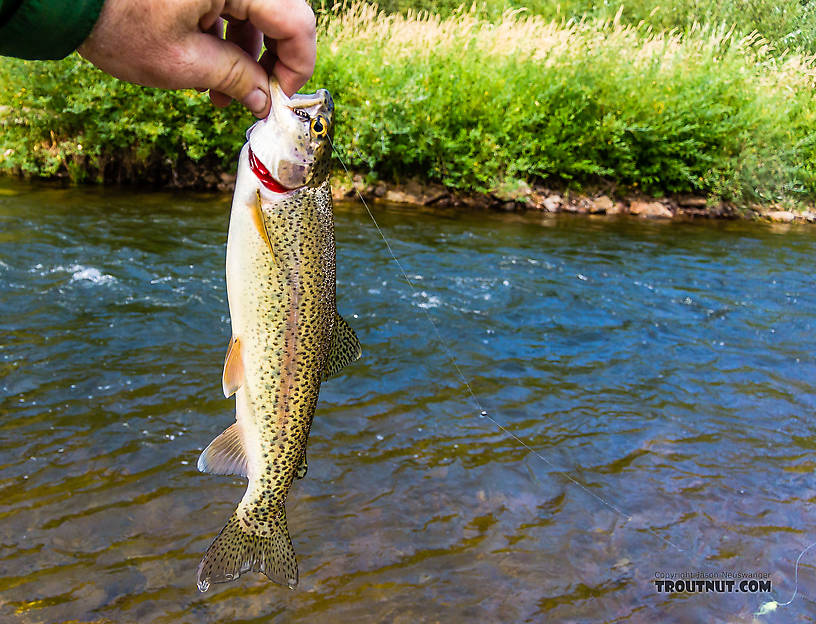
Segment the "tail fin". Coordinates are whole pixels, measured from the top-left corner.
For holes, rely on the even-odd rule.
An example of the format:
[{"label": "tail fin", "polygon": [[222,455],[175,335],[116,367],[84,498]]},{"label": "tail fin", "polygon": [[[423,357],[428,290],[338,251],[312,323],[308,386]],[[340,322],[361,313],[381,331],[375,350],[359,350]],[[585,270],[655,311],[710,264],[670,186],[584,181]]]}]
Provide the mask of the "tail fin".
[{"label": "tail fin", "polygon": [[197,576],[198,589],[202,592],[206,592],[211,584],[235,580],[246,571],[263,572],[270,580],[293,589],[298,584],[298,568],[295,554],[287,528],[285,511],[282,507],[280,515],[269,524],[268,534],[260,535],[248,533],[235,512],[208,549],[198,567]]}]

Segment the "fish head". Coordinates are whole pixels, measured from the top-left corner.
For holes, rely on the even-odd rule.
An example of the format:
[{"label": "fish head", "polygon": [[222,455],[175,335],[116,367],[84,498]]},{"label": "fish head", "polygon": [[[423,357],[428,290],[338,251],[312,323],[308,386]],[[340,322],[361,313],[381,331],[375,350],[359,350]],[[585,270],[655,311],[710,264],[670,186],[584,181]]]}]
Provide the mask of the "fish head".
[{"label": "fish head", "polygon": [[331,153],[334,105],[328,90],[320,89],[313,94],[296,94],[290,98],[285,95],[276,81],[270,80],[271,109],[267,118],[256,123],[247,132],[248,141],[255,158],[260,162],[272,178],[286,191],[306,186],[318,187],[328,178]]}]

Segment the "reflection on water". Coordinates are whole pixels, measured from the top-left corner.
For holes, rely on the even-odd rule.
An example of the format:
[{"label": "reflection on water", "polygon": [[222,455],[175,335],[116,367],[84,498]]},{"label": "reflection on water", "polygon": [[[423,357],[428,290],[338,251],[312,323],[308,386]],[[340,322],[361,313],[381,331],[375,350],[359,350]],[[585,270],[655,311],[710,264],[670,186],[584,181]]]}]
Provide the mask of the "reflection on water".
[{"label": "reflection on water", "polygon": [[[232,402],[221,395],[220,370],[229,329],[223,270],[228,197],[35,187],[4,183],[0,213],[0,620],[12,622],[531,622],[750,621],[766,594],[659,595],[651,582],[658,571],[721,570],[770,572],[776,598],[787,601],[793,590],[793,560],[816,535],[814,434],[816,297],[812,278],[816,231],[745,223],[662,223],[582,218],[421,212],[377,207],[378,218],[417,289],[411,292],[358,205],[337,206],[339,307],[364,342],[364,358],[324,387],[309,444],[309,475],[291,491],[287,514],[302,573],[299,589],[290,592],[251,575],[199,595],[194,584],[198,560],[243,493],[242,480],[197,473],[198,452],[232,421]],[[816,610],[816,571],[806,555],[797,600],[762,621],[809,621]],[[434,336],[423,311],[430,314],[488,412],[543,457],[543,461],[480,415]]]}]

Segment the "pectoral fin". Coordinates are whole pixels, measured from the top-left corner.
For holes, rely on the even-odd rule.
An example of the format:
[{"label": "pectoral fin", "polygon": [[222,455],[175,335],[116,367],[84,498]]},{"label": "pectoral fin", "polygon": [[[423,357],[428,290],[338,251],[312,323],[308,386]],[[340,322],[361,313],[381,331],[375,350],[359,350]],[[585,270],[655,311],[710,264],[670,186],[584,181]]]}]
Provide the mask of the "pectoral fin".
[{"label": "pectoral fin", "polygon": [[339,314],[335,311],[335,321],[331,347],[326,363],[323,370],[323,380],[327,379],[339,373],[345,366],[358,359],[361,355],[361,346],[355,332]]},{"label": "pectoral fin", "polygon": [[278,264],[278,260],[275,255],[263,215],[262,202],[260,191],[256,191],[256,200],[252,207],[252,220],[255,227],[264,242],[276,264]]},{"label": "pectoral fin", "polygon": [[225,361],[222,377],[222,386],[224,394],[227,398],[231,396],[240,388],[243,383],[244,377],[244,371],[243,362],[241,354],[241,344],[239,339],[233,336],[230,341]]},{"label": "pectoral fin", "polygon": [[211,442],[209,446],[201,453],[197,465],[199,471],[214,474],[232,474],[240,476],[247,476],[247,460],[237,421]]}]

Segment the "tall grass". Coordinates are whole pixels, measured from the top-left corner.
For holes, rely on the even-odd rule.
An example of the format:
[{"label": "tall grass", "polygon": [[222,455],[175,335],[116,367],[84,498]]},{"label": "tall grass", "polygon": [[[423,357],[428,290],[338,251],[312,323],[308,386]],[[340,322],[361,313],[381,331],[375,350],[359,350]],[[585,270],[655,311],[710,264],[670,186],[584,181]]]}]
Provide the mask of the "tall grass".
[{"label": "tall grass", "polygon": [[[738,34],[745,35],[757,32],[779,51],[790,49],[812,53],[816,52],[816,0],[583,0],[380,0],[379,7],[388,13],[405,13],[410,10],[422,10],[447,16],[456,12],[463,4],[484,17],[494,20],[501,17],[507,9],[521,9],[548,20],[562,21],[588,19],[613,19],[620,11],[622,23],[636,25],[642,22],[656,31],[676,29],[683,31],[691,28],[695,23],[734,26]],[[338,10],[331,0],[312,1],[321,11],[329,12]]]},{"label": "tall grass", "polygon": [[687,34],[652,32],[648,27],[625,25],[618,20],[559,23],[520,13],[506,13],[497,22],[484,21],[468,11],[445,19],[429,14],[379,15],[373,7],[358,5],[327,23],[321,36],[320,64],[313,83],[327,86],[335,93],[340,113],[339,140],[355,167],[367,167],[388,178],[414,172],[457,188],[490,189],[508,178],[582,180],[604,177],[653,192],[700,191],[737,199],[773,199],[816,192],[814,61],[795,54],[774,56],[769,45],[756,35],[737,38],[730,29],[694,26]]},{"label": "tall grass", "polygon": [[[317,70],[308,88],[329,87],[337,103],[336,143],[352,166],[387,180],[414,175],[458,189],[488,190],[517,180],[586,183],[602,178],[657,194],[692,191],[744,201],[814,198],[816,189],[816,61],[796,53],[780,54],[757,34],[742,37],[723,27],[692,26],[685,32],[655,32],[648,25],[624,25],[621,18],[563,23],[511,11],[492,21],[472,12],[459,12],[445,18],[424,13],[381,15],[371,6],[358,4],[321,22]],[[62,172],[76,179],[118,176],[138,180],[190,167],[230,170],[250,117],[237,108],[216,111],[198,94],[161,92],[117,83],[75,57],[59,63],[39,64],[0,60],[0,129],[0,168],[47,175]]]}]

